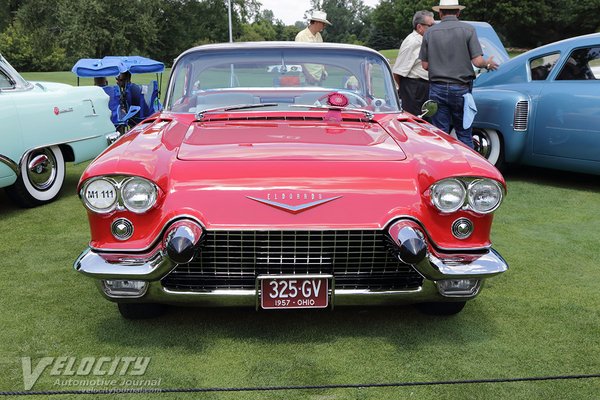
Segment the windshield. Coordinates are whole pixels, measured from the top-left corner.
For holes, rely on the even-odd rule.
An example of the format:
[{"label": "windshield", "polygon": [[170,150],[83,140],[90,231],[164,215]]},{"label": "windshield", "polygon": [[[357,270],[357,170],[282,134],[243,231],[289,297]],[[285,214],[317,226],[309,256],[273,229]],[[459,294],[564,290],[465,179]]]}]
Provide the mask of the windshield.
[{"label": "windshield", "polygon": [[214,108],[241,105],[256,105],[272,103],[260,110],[296,110],[301,106],[318,106],[327,104],[327,97],[332,93],[343,93],[348,101],[347,108],[365,109],[376,112],[398,112],[399,107],[389,68],[384,58],[374,52],[358,48],[302,47],[269,48],[248,46],[243,48],[225,48],[199,49],[183,56],[174,67],[169,86],[166,108],[174,112],[193,113]]},{"label": "windshield", "polygon": [[23,89],[29,87],[30,83],[23,78],[8,62],[0,53],[0,82],[2,83],[0,89],[5,89],[9,88],[14,89]]}]

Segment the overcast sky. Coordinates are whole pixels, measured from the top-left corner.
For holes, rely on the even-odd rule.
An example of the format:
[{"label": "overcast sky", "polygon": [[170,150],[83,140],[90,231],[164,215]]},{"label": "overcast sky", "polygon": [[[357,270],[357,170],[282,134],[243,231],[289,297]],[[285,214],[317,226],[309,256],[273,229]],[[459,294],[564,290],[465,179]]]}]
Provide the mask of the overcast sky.
[{"label": "overcast sky", "polygon": [[[310,8],[310,0],[260,0],[263,10],[269,9],[273,11],[275,18],[283,21],[287,25],[292,25],[297,21],[303,21],[304,12]],[[363,0],[364,4],[373,7],[378,4],[380,0]],[[329,20],[333,23],[336,22]]]}]

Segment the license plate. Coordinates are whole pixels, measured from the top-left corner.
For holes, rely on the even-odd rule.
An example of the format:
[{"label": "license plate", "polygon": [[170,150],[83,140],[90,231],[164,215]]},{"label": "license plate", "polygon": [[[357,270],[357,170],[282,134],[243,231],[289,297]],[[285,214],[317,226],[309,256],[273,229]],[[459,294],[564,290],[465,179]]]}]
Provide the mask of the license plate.
[{"label": "license plate", "polygon": [[309,276],[301,275],[297,276],[293,275],[287,275],[285,276],[259,276],[261,295],[261,307],[264,309],[287,309],[310,308],[325,308],[328,306],[329,278],[332,276],[324,275],[315,275]]}]

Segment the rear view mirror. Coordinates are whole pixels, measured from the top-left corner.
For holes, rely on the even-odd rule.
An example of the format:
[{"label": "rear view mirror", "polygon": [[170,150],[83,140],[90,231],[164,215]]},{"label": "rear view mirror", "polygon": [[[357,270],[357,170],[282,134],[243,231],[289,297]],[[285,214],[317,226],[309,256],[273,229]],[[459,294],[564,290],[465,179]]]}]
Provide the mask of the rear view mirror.
[{"label": "rear view mirror", "polygon": [[421,110],[422,112],[419,116],[420,118],[433,116],[437,111],[438,109],[438,105],[435,101],[429,100],[427,100],[423,105]]}]

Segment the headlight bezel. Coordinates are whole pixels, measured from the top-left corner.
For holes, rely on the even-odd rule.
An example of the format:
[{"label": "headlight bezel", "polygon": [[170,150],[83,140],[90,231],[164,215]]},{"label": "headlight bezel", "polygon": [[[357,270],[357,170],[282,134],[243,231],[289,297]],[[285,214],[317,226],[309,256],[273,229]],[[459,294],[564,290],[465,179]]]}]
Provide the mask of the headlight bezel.
[{"label": "headlight bezel", "polygon": [[[470,182],[467,188],[467,200],[469,208],[475,212],[481,214],[488,214],[494,212],[501,204],[503,200],[504,195],[504,191],[502,186],[496,181],[491,179],[485,179],[476,179]],[[480,184],[483,185],[490,185],[494,187],[497,191],[497,195],[498,199],[494,206],[483,210],[474,205],[475,201],[473,198],[477,196],[472,194],[473,188]]]},{"label": "headlight bezel", "polygon": [[[97,176],[89,179],[84,183],[80,191],[79,196],[86,208],[90,211],[99,214],[109,214],[115,211],[129,211],[136,214],[143,214],[155,207],[158,202],[160,195],[160,189],[155,183],[148,179],[138,176]],[[100,181],[108,182],[113,187],[116,192],[116,200],[110,208],[102,209],[94,206],[86,196],[86,192],[93,183]],[[127,203],[124,194],[124,190],[127,185],[138,180],[149,186],[152,192],[151,200],[147,206],[140,209],[133,207]]]},{"label": "headlight bezel", "polygon": [[[158,189],[154,183],[144,178],[135,176],[124,180],[121,182],[120,193],[123,206],[128,210],[134,213],[138,214],[142,214],[146,212],[154,206],[156,202],[158,195]],[[125,192],[128,186],[133,184],[136,182],[140,182],[144,185],[147,185],[151,190],[150,196],[150,200],[147,205],[142,208],[136,208],[128,203],[127,197]]]},{"label": "headlight bezel", "polygon": [[[441,212],[445,214],[450,214],[455,212],[459,210],[464,206],[466,198],[466,188],[463,182],[456,178],[448,178],[437,182],[431,186],[431,199],[434,206]],[[444,190],[444,186],[448,186],[452,185],[457,188],[462,192],[459,199],[454,206],[447,208],[443,207],[441,197],[450,193]]]},{"label": "headlight bezel", "polygon": [[[84,184],[80,192],[80,197],[86,208],[93,212],[100,214],[107,214],[112,212],[119,206],[119,201],[120,191],[115,181],[107,177],[98,177],[89,180]],[[91,186],[98,182],[103,182],[109,184],[115,192],[114,199],[113,203],[109,207],[101,208],[95,205],[91,204],[91,201],[87,194]]]},{"label": "headlight bezel", "polygon": [[[503,185],[495,179],[476,177],[452,177],[445,178],[432,184],[429,189],[429,194],[431,203],[437,210],[443,214],[451,214],[460,210],[467,211],[471,211],[477,214],[485,215],[494,212],[501,204],[504,198],[505,193],[505,189]],[[479,185],[485,185],[487,184],[492,185],[498,192],[498,202],[492,207],[481,209],[476,206],[475,194],[471,190]],[[462,202],[458,201],[456,206],[449,208],[444,208],[441,204],[441,195],[448,192],[443,191],[444,186],[450,184],[456,184],[457,182],[462,186],[464,194],[462,198]]]}]

